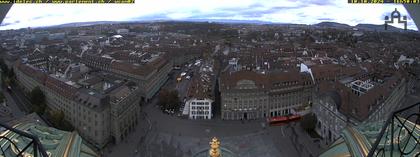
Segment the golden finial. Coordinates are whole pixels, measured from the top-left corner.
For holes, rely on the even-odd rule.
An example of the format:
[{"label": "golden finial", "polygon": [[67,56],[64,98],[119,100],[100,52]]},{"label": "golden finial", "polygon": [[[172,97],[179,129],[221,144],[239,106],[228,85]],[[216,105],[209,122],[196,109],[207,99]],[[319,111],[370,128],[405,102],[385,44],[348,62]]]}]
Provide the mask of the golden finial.
[{"label": "golden finial", "polygon": [[210,157],[220,157],[220,149],[219,151],[220,141],[215,137],[213,137],[211,142],[210,143],[211,150],[210,148],[209,153]]}]

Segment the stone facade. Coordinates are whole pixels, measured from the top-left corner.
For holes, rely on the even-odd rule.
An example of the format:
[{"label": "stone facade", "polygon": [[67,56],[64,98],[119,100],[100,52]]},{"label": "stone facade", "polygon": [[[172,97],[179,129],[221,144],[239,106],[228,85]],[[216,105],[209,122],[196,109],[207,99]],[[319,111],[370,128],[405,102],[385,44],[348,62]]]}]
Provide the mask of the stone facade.
[{"label": "stone facade", "polygon": [[314,106],[313,104],[312,112],[317,116],[317,122],[315,130],[320,136],[324,138],[324,141],[328,144],[333,142],[340,137],[341,132],[347,124],[348,120],[346,116],[339,112],[339,109],[341,104],[341,100],[340,95],[336,92],[330,92],[324,94],[314,101]]},{"label": "stone facade", "polygon": [[[134,130],[134,128],[138,123],[138,119],[140,112],[140,108],[138,96],[140,95],[140,90],[138,87],[134,88],[130,88],[126,86],[122,86],[115,90],[111,95],[111,102],[110,100],[111,108],[111,122],[112,127],[111,134],[115,139],[117,143],[124,139],[128,134],[130,132]],[[128,94],[127,90],[130,90],[130,93]]]},{"label": "stone facade", "polygon": [[119,80],[112,86],[103,91],[99,91],[94,88],[103,88],[95,86],[103,86],[103,83],[97,83],[93,85],[80,85],[70,83],[64,79],[51,76],[45,74],[30,65],[24,64],[17,64],[15,68],[18,83],[22,86],[25,91],[29,92],[34,88],[38,86],[45,93],[47,106],[54,111],[61,111],[65,114],[65,119],[72,124],[79,133],[83,137],[92,144],[99,148],[104,146],[113,139],[118,143],[126,137],[134,128],[138,123],[137,119],[140,111],[139,100],[138,98],[141,94],[140,88],[134,83],[125,83]]},{"label": "stone facade", "polygon": [[257,119],[269,117],[281,116],[291,114],[293,109],[304,106],[312,101],[313,85],[309,76],[305,73],[293,72],[275,74],[258,74],[254,72],[246,71],[241,71],[231,74],[225,74],[222,76],[220,85],[221,97],[222,119],[230,120],[253,119]]}]

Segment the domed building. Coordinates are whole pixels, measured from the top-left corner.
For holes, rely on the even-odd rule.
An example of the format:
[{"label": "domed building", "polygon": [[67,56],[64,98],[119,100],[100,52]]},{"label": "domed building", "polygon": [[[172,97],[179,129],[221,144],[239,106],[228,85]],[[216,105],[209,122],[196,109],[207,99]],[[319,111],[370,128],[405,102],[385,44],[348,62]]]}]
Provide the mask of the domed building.
[{"label": "domed building", "polygon": [[36,156],[41,156],[40,148],[36,145],[34,140],[27,136],[33,136],[38,138],[40,143],[45,151],[46,155],[53,157],[59,156],[66,157],[97,157],[100,155],[86,144],[86,143],[77,132],[73,131],[73,132],[64,131],[50,127],[42,125],[42,121],[26,120],[34,116],[29,116],[29,118],[17,120],[15,124],[11,124],[12,130],[1,127],[0,136],[0,143],[2,150],[0,153],[0,157],[5,156],[13,156],[34,157],[35,153],[39,153]]},{"label": "domed building", "polygon": [[215,137],[213,137],[210,143],[210,149],[204,149],[193,155],[193,157],[236,157],[233,152],[223,147],[221,147],[221,142]]}]

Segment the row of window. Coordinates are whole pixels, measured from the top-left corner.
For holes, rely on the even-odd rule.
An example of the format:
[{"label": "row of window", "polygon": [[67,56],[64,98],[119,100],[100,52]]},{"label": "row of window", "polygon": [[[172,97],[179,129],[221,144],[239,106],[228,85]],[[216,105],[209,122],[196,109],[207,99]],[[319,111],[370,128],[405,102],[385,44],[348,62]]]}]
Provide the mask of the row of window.
[{"label": "row of window", "polygon": [[209,105],[209,102],[192,102],[192,105]]},{"label": "row of window", "polygon": [[201,114],[202,115],[203,114],[208,115],[209,113],[209,111],[191,111],[191,114]]},{"label": "row of window", "polygon": [[197,110],[195,109],[200,110],[209,110],[209,107],[208,106],[202,107],[204,106],[199,106],[195,107],[197,106],[192,106],[192,110]]}]

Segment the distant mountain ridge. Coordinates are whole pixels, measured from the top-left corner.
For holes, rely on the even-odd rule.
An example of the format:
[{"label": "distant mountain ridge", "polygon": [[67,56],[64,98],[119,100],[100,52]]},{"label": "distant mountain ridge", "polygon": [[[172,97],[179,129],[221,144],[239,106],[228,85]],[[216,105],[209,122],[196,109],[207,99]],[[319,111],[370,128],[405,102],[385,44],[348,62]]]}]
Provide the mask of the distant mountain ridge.
[{"label": "distant mountain ridge", "polygon": [[[107,24],[130,23],[142,23],[165,22],[207,22],[211,23],[232,24],[280,24],[285,25],[290,24],[292,23],[279,23],[262,21],[254,20],[239,20],[219,19],[192,19],[188,20],[160,20],[138,21],[105,21],[83,22],[79,22],[63,24],[53,26],[41,27],[38,28],[59,27],[57,28],[64,27],[77,27],[94,25],[103,24]],[[349,29],[356,28],[360,30],[370,31],[391,32],[397,32],[404,31],[403,29],[399,28],[389,25],[387,30],[384,29],[384,25],[366,24],[358,24],[355,26],[351,26],[347,24],[344,24],[335,22],[331,22],[325,21],[327,22],[322,22],[312,25],[313,26],[317,27],[330,28],[345,29]],[[416,32],[418,31],[411,30],[407,30],[410,32]]]},{"label": "distant mountain ridge", "polygon": [[77,27],[86,26],[95,25],[106,24],[121,23],[125,23],[123,20],[122,22],[116,21],[95,21],[91,22],[79,22],[69,23],[57,25],[51,26],[46,26],[49,27]]},{"label": "distant mountain ridge", "polygon": [[[372,31],[383,31],[381,30],[385,31],[385,27],[384,24],[380,25],[370,24],[359,24],[355,26],[356,28],[361,29]],[[388,25],[387,28],[388,31],[399,31],[404,30],[390,25]]]},{"label": "distant mountain ridge", "polygon": [[314,26],[323,27],[338,28],[351,28],[351,26],[346,24],[339,23],[333,22],[321,22],[317,24],[314,24]]},{"label": "distant mountain ridge", "polygon": [[158,20],[138,21],[103,21],[83,22],[79,22],[69,23],[51,26],[46,26],[49,27],[75,27],[86,26],[102,24],[109,24],[128,23],[144,23],[163,22],[208,22],[215,23],[230,24],[228,23],[237,24],[278,24],[276,23],[268,22],[264,21],[252,20],[239,20],[219,19],[192,19],[190,20]]},{"label": "distant mountain ridge", "polygon": [[[391,25],[388,25],[387,30],[385,30],[385,28],[384,24],[379,25],[371,24],[358,24],[354,26],[352,26],[345,24],[333,22],[320,22],[322,23],[314,24],[314,26],[321,27],[332,28],[347,29],[356,28],[360,30],[370,31],[389,32],[397,32],[404,31],[404,29],[398,28]],[[408,30],[406,31],[413,32],[417,32],[413,30]]]}]

